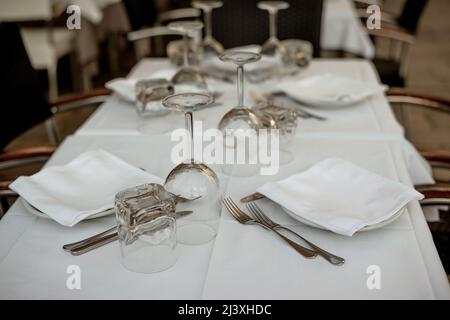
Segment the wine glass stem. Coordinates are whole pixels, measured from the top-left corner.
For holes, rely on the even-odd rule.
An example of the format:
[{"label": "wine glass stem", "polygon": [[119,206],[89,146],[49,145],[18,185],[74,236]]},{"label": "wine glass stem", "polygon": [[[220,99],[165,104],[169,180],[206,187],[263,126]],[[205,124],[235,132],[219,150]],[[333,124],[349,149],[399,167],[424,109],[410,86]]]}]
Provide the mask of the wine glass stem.
[{"label": "wine glass stem", "polygon": [[208,39],[212,37],[212,25],[211,14],[211,10],[209,7],[208,9],[204,9],[204,13],[205,17],[204,16],[205,22],[205,38]]},{"label": "wine glass stem", "polygon": [[184,51],[183,63],[184,67],[188,67],[189,65],[189,60],[188,56],[189,50],[189,38],[187,33],[185,33],[183,34],[184,48],[185,46]]},{"label": "wine glass stem", "polygon": [[277,37],[277,11],[269,11],[269,28],[270,38],[272,39],[276,39]]},{"label": "wine glass stem", "polygon": [[239,107],[243,107],[244,105],[244,69],[242,65],[239,65],[237,69],[237,77],[238,79],[237,84],[238,104]]},{"label": "wine glass stem", "polygon": [[189,133],[189,145],[190,151],[189,158],[191,163],[194,163],[194,143],[193,120],[193,113],[191,112],[186,112],[185,115],[185,123],[186,129]]}]

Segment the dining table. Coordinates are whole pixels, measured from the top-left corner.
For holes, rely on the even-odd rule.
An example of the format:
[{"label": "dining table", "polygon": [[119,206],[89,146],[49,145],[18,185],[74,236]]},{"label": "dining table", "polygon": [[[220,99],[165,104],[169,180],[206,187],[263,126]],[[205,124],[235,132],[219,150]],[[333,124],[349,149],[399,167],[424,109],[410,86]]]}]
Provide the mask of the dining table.
[{"label": "dining table", "polygon": [[[350,237],[305,225],[287,215],[280,206],[266,199],[258,200],[258,204],[272,219],[294,230],[321,247],[346,259],[345,265],[335,266],[320,258],[306,260],[264,228],[239,224],[223,207],[216,238],[207,244],[195,246],[179,244],[179,258],[175,265],[166,271],[150,274],[131,272],[122,266],[119,244],[115,242],[79,256],[63,251],[62,246],[100,232],[115,225],[115,216],[109,216],[83,221],[72,227],[64,227],[54,221],[31,214],[19,198],[0,221],[0,299],[450,299],[450,286],[419,202],[411,201],[401,216],[390,224],[375,230],[359,232]],[[268,181],[276,181],[307,169],[320,161],[333,157],[341,158],[389,179],[411,186],[426,175],[427,169],[417,152],[403,137],[403,127],[396,121],[384,93],[378,93],[350,106],[333,109],[308,108],[308,110],[326,117],[324,121],[300,118],[296,134],[290,147],[295,159],[280,167],[277,174],[246,177],[230,177],[225,175],[218,164],[208,164],[218,174],[223,194],[237,201]],[[176,164],[171,162],[171,150],[177,143],[169,133],[142,134],[138,129],[139,118],[134,105],[113,93],[75,133],[64,140],[44,167],[64,165],[85,151],[102,149],[137,167],[164,178]],[[370,61],[358,59],[313,59],[309,66],[292,77],[292,81],[323,73],[330,73],[372,83],[380,82]],[[215,82],[213,87],[223,93],[217,100],[218,105],[195,112],[195,119],[202,121],[203,129],[216,127],[222,115],[237,104],[235,84]],[[173,69],[166,59],[147,58],[140,61],[129,74],[129,78],[144,78]],[[257,84],[245,82],[246,105],[254,104],[251,93],[261,94],[272,88],[276,79]],[[66,285],[74,265],[81,271],[81,283],[78,289]],[[379,285],[375,287],[369,284],[376,269]],[[323,201],[327,202],[327,195],[323,193]],[[178,114],[182,124],[184,115]]]}]

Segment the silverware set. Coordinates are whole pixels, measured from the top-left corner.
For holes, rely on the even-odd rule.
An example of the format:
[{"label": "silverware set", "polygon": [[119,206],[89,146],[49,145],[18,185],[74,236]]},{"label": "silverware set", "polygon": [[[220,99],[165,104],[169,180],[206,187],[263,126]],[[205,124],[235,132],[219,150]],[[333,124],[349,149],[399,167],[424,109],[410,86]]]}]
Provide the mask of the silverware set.
[{"label": "silverware set", "polygon": [[[118,239],[117,226],[114,226],[102,232],[79,241],[63,245],[63,250],[69,252],[73,255],[81,255],[95,249],[117,240]],[[176,213],[176,217],[179,218],[186,216],[194,212],[192,211],[180,211]]]},{"label": "silverware set", "polygon": [[[322,257],[332,264],[335,265],[342,265],[345,263],[345,259],[326,251],[292,230],[277,223],[272,220],[254,203],[249,203],[245,205],[251,215],[249,215],[239,208],[235,202],[229,197],[222,200],[226,208],[235,219],[242,224],[249,225],[257,225],[262,227],[267,230],[274,232],[278,236],[286,242],[295,250],[303,256],[307,258],[313,258],[318,255]],[[298,244],[282,234],[277,230],[284,230],[297,237],[308,245],[311,248],[307,248]]]},{"label": "silverware set", "polygon": [[249,93],[254,102],[259,103],[265,100],[273,102],[276,97],[277,100],[281,100],[281,102],[287,102],[291,104],[295,104],[295,111],[298,117],[305,119],[313,119],[321,121],[327,120],[327,118],[316,114],[306,110],[303,105],[299,102],[286,95],[284,92],[278,91],[268,93],[264,93],[262,97],[261,97],[253,91],[250,91]]}]

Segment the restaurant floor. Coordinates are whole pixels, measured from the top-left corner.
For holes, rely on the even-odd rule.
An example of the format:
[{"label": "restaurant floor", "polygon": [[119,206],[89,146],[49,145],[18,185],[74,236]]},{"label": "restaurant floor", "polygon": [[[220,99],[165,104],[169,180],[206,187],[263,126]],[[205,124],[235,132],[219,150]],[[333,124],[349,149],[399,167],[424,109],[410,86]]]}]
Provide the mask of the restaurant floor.
[{"label": "restaurant floor", "polygon": [[[450,1],[446,0],[431,0],[428,5],[423,15],[419,28],[417,41],[411,50],[407,62],[406,86],[417,91],[445,98],[450,99],[450,19],[447,18],[450,11]],[[84,110],[73,112],[57,117],[56,121],[58,129],[62,136],[69,134],[75,130],[89,115],[94,109],[84,109]],[[18,147],[40,145],[47,143],[47,140],[44,126],[40,125],[22,135],[10,144],[6,149],[14,149]],[[400,12],[403,1],[397,1],[387,0],[385,6],[386,10],[392,12]],[[450,137],[450,127],[446,123],[439,134],[445,137]],[[110,77],[106,74],[101,76],[95,81],[97,86],[101,86]],[[430,117],[424,117],[415,121],[429,121]],[[427,138],[428,134],[420,134],[420,136]],[[127,69],[122,71],[126,73]]]}]

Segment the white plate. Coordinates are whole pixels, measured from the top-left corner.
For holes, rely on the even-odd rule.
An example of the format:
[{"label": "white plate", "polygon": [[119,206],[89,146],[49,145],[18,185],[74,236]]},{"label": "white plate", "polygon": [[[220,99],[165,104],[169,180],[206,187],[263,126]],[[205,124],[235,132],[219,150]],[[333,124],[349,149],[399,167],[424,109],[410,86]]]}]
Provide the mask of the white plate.
[{"label": "white plate", "polygon": [[281,91],[293,99],[306,105],[319,108],[333,108],[349,106],[361,101],[370,96],[375,94],[384,92],[387,88],[385,85],[383,85],[359,81],[327,73],[327,74],[318,75],[295,81],[284,82],[276,85],[276,90]]},{"label": "white plate", "polygon": [[[50,217],[33,206],[27,202],[24,198],[20,198],[20,199],[26,210],[35,215],[43,218],[50,219],[52,219]],[[113,214],[114,213],[114,209],[110,209],[91,215],[84,220],[88,220],[102,217]]]},{"label": "white plate", "polygon": [[[397,211],[393,216],[390,217],[390,218],[376,224],[370,225],[363,228],[357,231],[357,232],[374,230],[377,229],[381,228],[391,223],[402,215],[406,210],[406,206]],[[314,227],[319,229],[326,230],[330,231],[330,230],[313,222],[310,221],[299,216],[293,212],[281,206],[282,209],[290,216],[294,219],[306,225]]]}]

